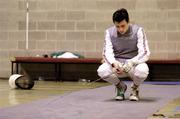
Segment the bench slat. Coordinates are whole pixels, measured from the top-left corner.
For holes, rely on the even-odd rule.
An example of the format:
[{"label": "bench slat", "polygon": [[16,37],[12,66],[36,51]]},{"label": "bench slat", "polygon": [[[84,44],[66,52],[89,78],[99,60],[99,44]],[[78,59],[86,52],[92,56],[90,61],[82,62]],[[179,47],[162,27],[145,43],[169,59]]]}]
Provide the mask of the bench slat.
[{"label": "bench slat", "polygon": [[[103,59],[99,58],[52,58],[36,57],[14,57],[11,61],[11,62],[18,63],[32,63],[30,62],[34,63],[36,62],[39,63],[101,63],[101,60]],[[175,59],[177,60],[150,60],[146,62],[149,64],[180,64],[180,59]]]},{"label": "bench slat", "polygon": [[36,63],[34,62],[39,63],[101,63],[101,58],[52,58],[36,57],[16,57],[12,60],[11,61],[11,62],[16,63]]},{"label": "bench slat", "polygon": [[146,63],[151,64],[180,64],[180,59],[178,60],[179,59],[175,60],[150,60]]}]

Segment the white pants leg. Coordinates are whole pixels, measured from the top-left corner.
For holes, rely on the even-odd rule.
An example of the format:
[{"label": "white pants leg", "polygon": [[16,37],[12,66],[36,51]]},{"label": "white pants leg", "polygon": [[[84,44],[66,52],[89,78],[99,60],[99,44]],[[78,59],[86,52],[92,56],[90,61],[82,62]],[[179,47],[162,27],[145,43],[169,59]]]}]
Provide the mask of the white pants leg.
[{"label": "white pants leg", "polygon": [[149,69],[146,63],[142,63],[140,64],[139,64],[132,68],[129,73],[128,73],[132,80],[133,80],[134,84],[139,85],[146,79],[149,73]]},{"label": "white pants leg", "polygon": [[137,65],[131,69],[129,73],[124,73],[120,75],[116,75],[114,74],[110,76],[108,75],[112,74],[113,71],[111,66],[107,63],[106,62],[104,63],[103,64],[99,66],[98,71],[97,69],[98,74],[101,78],[109,76],[108,78],[104,78],[104,80],[115,85],[117,85],[119,82],[120,81],[119,78],[128,77],[129,77],[133,80],[134,84],[139,85],[146,79],[149,73],[149,69],[146,63],[142,63]]},{"label": "white pants leg", "polygon": [[[123,77],[127,77],[127,74],[123,73],[122,75],[118,75],[118,76],[116,74],[112,74],[113,72],[111,65],[109,65],[109,64],[105,62],[106,63],[104,63],[101,65],[99,67],[97,71],[99,76],[102,78],[103,78],[105,79],[102,79],[112,84],[117,85],[120,81],[118,77]],[[108,78],[105,78],[103,77],[107,77],[108,75]],[[110,75],[111,74],[113,75]]]}]

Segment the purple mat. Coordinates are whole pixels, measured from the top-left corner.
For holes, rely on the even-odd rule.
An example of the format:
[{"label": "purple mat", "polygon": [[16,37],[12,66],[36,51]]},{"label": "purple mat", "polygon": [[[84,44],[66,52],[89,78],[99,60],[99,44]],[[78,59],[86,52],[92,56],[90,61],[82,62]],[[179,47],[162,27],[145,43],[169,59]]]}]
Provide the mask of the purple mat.
[{"label": "purple mat", "polygon": [[[0,119],[133,119],[145,119],[150,116],[170,101],[175,98],[180,97],[180,93],[176,93],[180,91],[180,86],[176,85],[157,85],[143,84],[140,88],[140,94],[141,100],[138,102],[132,102],[126,99],[127,100],[120,102],[121,101],[116,101],[112,98],[115,94],[114,86],[109,86],[93,89],[84,90],[76,92],[70,93],[47,99],[36,101],[26,104],[5,108],[0,108]],[[128,87],[126,95],[127,99],[130,92]],[[130,85],[128,82],[128,86]]]},{"label": "purple mat", "polygon": [[170,82],[160,81],[162,82],[158,81],[152,81],[148,82],[143,82],[146,84],[160,85],[180,85],[180,82]]}]

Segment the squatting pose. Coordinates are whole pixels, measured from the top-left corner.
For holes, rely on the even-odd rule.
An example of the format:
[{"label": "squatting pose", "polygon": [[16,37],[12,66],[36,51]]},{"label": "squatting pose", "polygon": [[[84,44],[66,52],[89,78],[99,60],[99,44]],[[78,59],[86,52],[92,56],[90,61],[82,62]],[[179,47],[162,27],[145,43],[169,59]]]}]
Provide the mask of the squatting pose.
[{"label": "squatting pose", "polygon": [[129,100],[134,101],[138,101],[139,99],[139,87],[142,82],[146,79],[149,73],[149,69],[146,63],[145,62],[149,59],[150,53],[146,36],[144,31],[143,28],[137,25],[129,23],[129,17],[128,13],[126,9],[122,8],[114,12],[112,17],[114,25],[106,30],[105,40],[103,52],[103,57],[104,61],[102,65],[99,67],[97,71],[99,76],[105,80],[106,81],[115,85],[117,89],[117,96],[114,98],[117,100],[124,100],[125,98],[124,94],[127,88],[127,85],[120,79],[124,77],[129,77],[133,80],[133,84],[131,86],[131,93],[129,99]]}]

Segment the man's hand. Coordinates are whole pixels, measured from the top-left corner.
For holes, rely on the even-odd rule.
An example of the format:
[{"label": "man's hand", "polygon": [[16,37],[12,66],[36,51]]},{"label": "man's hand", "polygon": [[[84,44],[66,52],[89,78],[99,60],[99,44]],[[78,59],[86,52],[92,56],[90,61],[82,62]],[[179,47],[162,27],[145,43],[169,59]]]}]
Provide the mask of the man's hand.
[{"label": "man's hand", "polygon": [[121,63],[117,61],[112,64],[113,70],[113,72],[116,72],[118,74],[122,74],[123,72],[123,68],[122,63]]},{"label": "man's hand", "polygon": [[123,67],[123,71],[126,73],[127,73],[131,70],[133,66],[133,62],[131,61],[126,61],[124,65],[121,67]]}]

